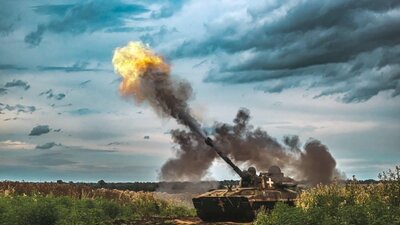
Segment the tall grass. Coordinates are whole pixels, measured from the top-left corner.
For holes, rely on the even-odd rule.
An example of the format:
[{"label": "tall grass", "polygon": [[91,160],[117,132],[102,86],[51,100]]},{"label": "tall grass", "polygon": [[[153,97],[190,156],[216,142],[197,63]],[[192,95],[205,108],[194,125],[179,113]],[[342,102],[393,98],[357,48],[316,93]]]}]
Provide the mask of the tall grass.
[{"label": "tall grass", "polygon": [[376,225],[389,224],[400,224],[400,168],[398,165],[393,171],[389,170],[378,175],[381,181],[377,184],[362,185],[354,181],[344,185],[335,184],[327,185],[319,185],[313,188],[306,190],[300,194],[296,207],[292,207],[282,204],[277,204],[275,208],[269,212],[261,211],[257,216],[255,224],[260,225],[289,224],[324,224],[328,225],[341,224],[372,224]]},{"label": "tall grass", "polygon": [[61,225],[80,224],[84,225],[99,224],[112,224],[116,220],[133,220],[148,217],[177,217],[194,216],[194,210],[184,206],[181,202],[170,199],[162,199],[157,197],[154,193],[126,191],[102,189],[95,189],[90,186],[49,183],[44,184],[34,183],[6,182],[0,182],[0,225]]}]

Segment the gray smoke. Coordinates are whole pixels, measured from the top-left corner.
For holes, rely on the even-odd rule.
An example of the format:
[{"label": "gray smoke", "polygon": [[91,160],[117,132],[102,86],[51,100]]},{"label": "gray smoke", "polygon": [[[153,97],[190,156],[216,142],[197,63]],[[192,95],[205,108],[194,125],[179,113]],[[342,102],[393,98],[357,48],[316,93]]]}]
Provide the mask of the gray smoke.
[{"label": "gray smoke", "polygon": [[176,145],[174,148],[176,152],[176,158],[170,159],[162,166],[161,171],[161,179],[174,181],[185,180],[198,181],[207,174],[207,171],[216,157],[216,153],[210,149],[208,145],[205,144],[204,139],[199,137],[197,134],[183,130],[172,130],[171,134],[173,141]]},{"label": "gray smoke", "polygon": [[338,176],[338,172],[335,168],[336,166],[336,162],[330,153],[329,154],[328,148],[317,140],[310,140],[304,147],[304,151],[300,153],[300,156],[297,162],[296,166],[299,170],[301,177],[305,180],[310,181],[311,184],[316,184],[321,183],[325,184],[331,182],[334,175]]},{"label": "gray smoke", "polygon": [[141,78],[140,87],[142,96],[136,96],[136,98],[141,97],[146,100],[159,115],[165,117],[169,117],[171,116],[177,120],[177,122],[190,128],[190,130],[204,138],[206,137],[199,124],[196,119],[191,116],[190,109],[187,102],[192,97],[193,93],[191,85],[186,81],[177,79],[173,80],[168,76],[150,70],[146,75]]},{"label": "gray smoke", "polygon": [[[300,142],[298,136],[288,136],[284,138],[285,145],[280,144],[276,139],[272,137],[265,131],[259,128],[255,128],[249,123],[250,115],[248,109],[240,109],[237,114],[232,124],[222,123],[216,123],[213,128],[213,136],[216,145],[236,163],[241,166],[254,166],[259,170],[267,170],[270,166],[275,165],[280,167],[285,171],[289,171],[290,175],[300,180],[305,180],[312,184],[325,183],[329,183],[337,173],[336,168],[336,161],[329,152],[327,147],[316,140],[309,140],[304,146],[304,150],[300,150]],[[162,180],[186,180],[191,179],[196,180],[202,178],[207,172],[213,161],[218,157],[211,148],[204,144],[204,140],[194,133],[181,130],[173,130],[171,133],[174,141],[176,154],[175,158],[168,160],[162,167],[160,176]]]}]

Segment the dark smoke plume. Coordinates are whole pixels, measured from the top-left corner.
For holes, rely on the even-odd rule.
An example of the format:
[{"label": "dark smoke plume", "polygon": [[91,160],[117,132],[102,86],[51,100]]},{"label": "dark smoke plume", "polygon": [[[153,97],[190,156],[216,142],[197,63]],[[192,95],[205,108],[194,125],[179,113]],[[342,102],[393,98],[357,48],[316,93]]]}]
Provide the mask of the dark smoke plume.
[{"label": "dark smoke plume", "polygon": [[[284,138],[284,142],[286,146],[281,145],[278,141],[259,128],[255,128],[249,124],[250,117],[248,109],[240,109],[237,114],[232,125],[224,123],[215,123],[213,130],[213,134],[215,141],[219,148],[229,156],[233,161],[242,166],[254,166],[259,170],[267,170],[270,166],[275,165],[279,166],[297,179],[307,181],[311,184],[325,183],[329,183],[337,173],[336,168],[336,162],[329,152],[327,147],[316,140],[309,140],[304,146],[304,150],[300,150],[300,144],[298,136],[289,136]],[[175,144],[176,157],[166,162],[161,170],[161,179],[165,180],[188,179],[199,179],[205,175],[213,160],[218,157],[204,142],[201,138],[193,133],[175,129],[172,133],[173,140]]]},{"label": "dark smoke plume", "polygon": [[171,133],[172,138],[175,144],[177,144],[175,149],[177,158],[168,160],[161,168],[162,174],[162,179],[175,181],[180,180],[190,180],[194,181],[199,180],[207,174],[207,171],[216,157],[216,153],[210,149],[208,145],[205,144],[204,140],[194,133],[183,130],[172,130]]},{"label": "dark smoke plume", "polygon": [[151,105],[157,114],[163,117],[171,117],[176,118],[177,122],[188,127],[197,134],[205,138],[205,134],[200,128],[200,124],[192,116],[187,102],[191,98],[193,93],[191,85],[184,80],[172,79],[169,66],[162,58],[154,53],[146,46],[138,42],[131,42],[126,46],[115,50],[113,58],[113,62],[116,72],[122,76],[122,80],[120,86],[121,93],[126,96],[132,96],[137,103],[146,102]]},{"label": "dark smoke plume", "polygon": [[191,116],[190,109],[187,102],[192,97],[193,91],[191,85],[187,82],[183,80],[172,80],[170,76],[156,73],[150,71],[142,79],[140,85],[143,94],[148,102],[159,115],[165,117],[169,117],[171,116],[177,120],[177,122],[190,128],[197,135],[205,137],[204,133],[201,129],[199,123]]},{"label": "dark smoke plume", "polygon": [[323,183],[325,184],[330,182],[333,177],[333,175],[337,175],[336,166],[336,162],[332,156],[328,151],[328,148],[317,140],[310,140],[304,147],[304,151],[300,153],[300,156],[297,163],[298,163],[297,168],[299,168],[299,171],[302,178],[309,181],[313,184]]}]

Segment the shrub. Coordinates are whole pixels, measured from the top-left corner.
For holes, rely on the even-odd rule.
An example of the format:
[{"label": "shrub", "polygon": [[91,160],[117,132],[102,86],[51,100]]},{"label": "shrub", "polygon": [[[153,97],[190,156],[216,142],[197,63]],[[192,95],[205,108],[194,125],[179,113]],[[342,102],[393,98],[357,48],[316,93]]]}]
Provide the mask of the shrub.
[{"label": "shrub", "polygon": [[321,224],[325,225],[344,224],[364,225],[365,224],[377,225],[382,224],[400,224],[400,167],[397,165],[394,171],[390,170],[383,172],[379,175],[380,183],[367,185],[359,184],[355,181],[349,183],[345,185],[334,184],[328,185],[320,185],[306,190],[301,193],[297,202],[296,207],[290,207],[280,203],[276,204],[275,208],[269,212],[265,211],[259,212],[256,219],[255,224],[259,225],[288,224]]}]

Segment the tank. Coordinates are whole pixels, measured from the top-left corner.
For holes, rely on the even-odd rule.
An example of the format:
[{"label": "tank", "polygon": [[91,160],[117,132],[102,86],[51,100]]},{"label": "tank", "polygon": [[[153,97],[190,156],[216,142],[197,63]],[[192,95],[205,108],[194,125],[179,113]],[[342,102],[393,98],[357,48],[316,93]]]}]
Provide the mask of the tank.
[{"label": "tank", "polygon": [[285,177],[278,166],[271,166],[267,172],[261,172],[257,175],[256,169],[252,166],[247,170],[241,170],[222,152],[214,145],[211,138],[206,138],[205,142],[241,177],[239,186],[235,187],[229,187],[222,189],[211,190],[192,199],[195,208],[197,213],[198,217],[204,221],[211,222],[220,221],[245,222],[249,222],[253,221],[258,210],[262,208],[268,209],[272,209],[277,202],[282,202],[293,206],[297,196],[297,183],[289,177]]}]

